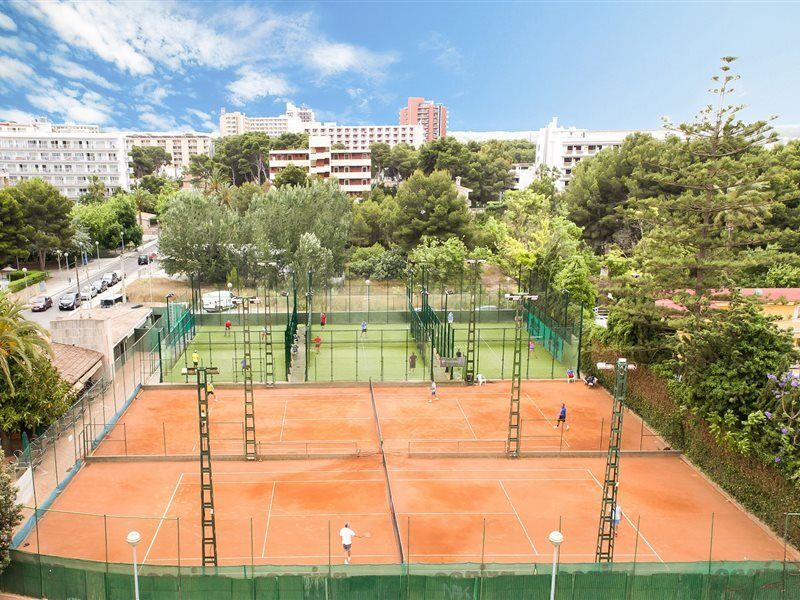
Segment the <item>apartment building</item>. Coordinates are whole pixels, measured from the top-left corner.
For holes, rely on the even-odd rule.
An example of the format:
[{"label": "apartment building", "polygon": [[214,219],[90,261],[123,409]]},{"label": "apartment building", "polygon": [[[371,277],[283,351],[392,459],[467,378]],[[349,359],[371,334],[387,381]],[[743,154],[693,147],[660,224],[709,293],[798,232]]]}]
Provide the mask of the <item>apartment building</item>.
[{"label": "apartment building", "polygon": [[431,141],[447,135],[447,123],[448,119],[447,107],[441,104],[437,104],[433,101],[418,97],[409,97],[406,107],[401,108],[399,114],[399,121],[400,125],[420,125],[424,129],[425,141]]},{"label": "apartment building", "polygon": [[198,155],[211,155],[213,146],[211,136],[191,133],[179,134],[147,133],[134,133],[126,135],[126,155],[133,146],[148,147],[155,146],[160,147],[172,155],[172,163],[162,168],[163,173],[174,178],[182,178],[183,171],[188,168],[191,156]]},{"label": "apartment building", "polygon": [[366,125],[352,126],[338,125],[334,123],[318,123],[307,125],[305,129],[311,136],[326,136],[331,138],[332,144],[341,144],[351,150],[369,150],[373,143],[385,143],[391,146],[403,143],[417,148],[425,142],[425,136],[424,129],[419,125]]},{"label": "apartment building", "polygon": [[305,124],[316,122],[313,110],[304,106],[298,107],[287,101],[285,114],[274,117],[249,117],[245,114],[237,111],[228,113],[224,107],[220,110],[220,132],[221,136],[236,135],[248,132],[259,132],[266,133],[269,137],[278,136],[284,133],[303,133]]},{"label": "apartment building", "polygon": [[536,176],[536,170],[535,163],[513,163],[512,165],[511,172],[514,177],[514,190],[523,190],[532,184]]},{"label": "apartment building", "polygon": [[44,118],[37,118],[28,123],[0,122],[0,184],[15,185],[27,179],[40,178],[55,186],[64,196],[76,200],[87,191],[92,176],[97,176],[105,185],[109,193],[118,188],[129,189],[129,179],[124,135],[117,133],[101,133],[96,126],[64,124],[53,124]]},{"label": "apartment building", "polygon": [[371,154],[369,149],[356,151],[348,149],[333,149],[334,141],[328,136],[311,135],[309,139],[309,149],[273,150],[269,152],[269,177],[272,182],[279,172],[291,164],[304,169],[310,174],[326,179],[336,179],[340,188],[350,195],[358,196],[371,189]]},{"label": "apartment building", "polygon": [[537,138],[535,172],[542,166],[557,169],[560,174],[556,182],[557,189],[563,190],[570,182],[574,168],[584,159],[593,156],[604,149],[611,148],[619,148],[627,136],[638,132],[647,133],[658,139],[664,139],[669,133],[664,129],[618,130],[596,130],[580,129],[573,127],[563,127],[559,126],[555,116],[548,125],[540,130]]}]

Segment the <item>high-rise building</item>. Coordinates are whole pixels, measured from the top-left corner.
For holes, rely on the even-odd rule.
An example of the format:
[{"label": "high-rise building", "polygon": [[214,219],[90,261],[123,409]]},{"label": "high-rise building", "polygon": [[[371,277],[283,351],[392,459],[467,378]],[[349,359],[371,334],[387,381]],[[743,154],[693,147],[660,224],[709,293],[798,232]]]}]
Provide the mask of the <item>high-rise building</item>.
[{"label": "high-rise building", "polygon": [[573,170],[583,159],[588,158],[607,148],[619,148],[627,136],[639,132],[649,134],[658,139],[663,139],[670,133],[663,129],[619,130],[591,130],[559,126],[555,116],[547,126],[538,131],[534,169],[538,172],[542,166],[558,170],[559,176],[555,182],[558,189],[562,190],[569,184]]},{"label": "high-rise building", "polygon": [[310,135],[308,149],[271,150],[269,154],[269,175],[271,182],[285,168],[291,164],[323,179],[335,179],[342,190],[351,195],[358,196],[371,189],[371,154],[369,149],[357,151],[346,149],[332,149],[334,143],[329,136]]},{"label": "high-rise building", "polygon": [[210,155],[212,151],[212,141],[210,136],[192,133],[178,134],[150,133],[131,133],[126,136],[126,154],[134,146],[148,147],[155,146],[161,147],[172,156],[172,163],[163,167],[162,171],[171,177],[178,178],[182,177],[184,169],[188,168],[191,155]]},{"label": "high-rise building", "polygon": [[419,97],[409,97],[407,106],[401,109],[399,115],[399,121],[400,125],[421,125],[424,131],[425,137],[425,141],[430,141],[447,136],[447,107],[441,104],[436,104],[432,101]]},{"label": "high-rise building", "polygon": [[101,133],[96,125],[51,124],[46,118],[37,118],[26,124],[11,122],[0,122],[0,184],[15,185],[27,179],[40,178],[56,187],[64,196],[76,200],[87,191],[92,177],[96,176],[106,187],[109,193],[118,188],[129,189],[129,175],[124,135],[119,133]]},{"label": "high-rise building", "polygon": [[240,112],[229,112],[223,107],[220,113],[220,132],[221,136],[236,135],[248,132],[262,132],[270,136],[278,136],[284,133],[299,133],[304,131],[304,125],[315,121],[314,111],[304,106],[298,107],[287,101],[286,112],[282,115],[274,117],[249,117],[245,114]]}]

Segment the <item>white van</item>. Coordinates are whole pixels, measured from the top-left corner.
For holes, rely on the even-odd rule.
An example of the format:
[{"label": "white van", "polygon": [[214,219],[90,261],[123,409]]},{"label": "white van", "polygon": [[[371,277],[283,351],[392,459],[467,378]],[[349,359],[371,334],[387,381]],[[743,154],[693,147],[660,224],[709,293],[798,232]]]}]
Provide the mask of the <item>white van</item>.
[{"label": "white van", "polygon": [[202,299],[203,309],[207,312],[218,312],[232,308],[234,305],[232,292],[228,291],[215,291],[203,294]]}]

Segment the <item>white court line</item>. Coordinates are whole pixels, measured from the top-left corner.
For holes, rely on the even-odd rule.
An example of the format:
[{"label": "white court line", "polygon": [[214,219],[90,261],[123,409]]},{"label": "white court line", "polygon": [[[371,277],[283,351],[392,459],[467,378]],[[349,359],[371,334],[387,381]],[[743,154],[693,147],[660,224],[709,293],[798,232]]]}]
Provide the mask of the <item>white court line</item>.
[{"label": "white court line", "polygon": [[[627,514],[623,510],[623,514],[626,520],[642,539],[645,543],[650,549],[660,562],[664,563],[665,562],[660,556],[654,548],[647,539],[630,519]],[[603,487],[602,485],[592,472],[588,467],[587,470],[598,486],[603,491]]]},{"label": "white court line", "polygon": [[[231,481],[219,481],[215,479],[214,485],[218,485],[229,484],[233,485],[252,484],[284,483],[289,484],[293,483],[302,484],[333,483],[374,483],[383,482],[383,479],[347,479],[313,480],[309,481],[287,480],[276,479],[270,480],[253,480]],[[183,482],[184,485],[200,485],[200,482]]]},{"label": "white court line", "polygon": [[460,401],[456,397],[456,402],[461,412],[461,413],[469,428],[472,433],[474,439],[478,439],[476,434],[460,403]]},{"label": "white court line", "polygon": [[150,544],[143,558],[139,568],[139,573],[144,565],[154,544],[171,505],[182,482],[183,474],[181,474],[178,479],[172,494],[169,499]]},{"label": "white court line", "polygon": [[268,532],[270,524],[271,514],[275,492],[276,484],[277,483],[273,482],[270,501],[267,514],[267,518],[266,522],[264,539],[262,547],[261,557],[264,558],[265,554]]},{"label": "white court line", "polygon": [[492,346],[482,335],[479,330],[478,332],[479,340],[483,342],[486,347],[493,353],[496,358],[502,361],[502,359],[499,354],[495,351],[494,350]]},{"label": "white court line", "polygon": [[279,440],[282,441],[283,439],[283,433],[286,420],[286,416],[288,408],[288,400],[284,402],[284,408],[281,426]]},{"label": "white court line", "polygon": [[528,533],[526,528],[519,515],[510,497],[503,484],[502,480],[499,479],[497,480],[507,499],[520,525],[534,552],[537,556],[539,554],[531,538]]},{"label": "white court line", "polygon": [[483,511],[471,512],[414,512],[400,511],[397,515],[406,515],[411,516],[415,515],[420,516],[420,515],[427,516],[437,516],[448,517],[456,515],[472,516],[479,515],[505,516],[514,515],[514,512],[487,512]]},{"label": "white court line", "polygon": [[[271,555],[268,557],[258,557],[258,558],[281,559],[295,559],[318,558],[328,558],[328,554],[320,555],[309,554],[307,555]],[[227,566],[222,561],[248,561],[254,557],[249,556],[226,556],[219,558],[220,566]],[[359,553],[358,557],[389,557],[396,556],[396,554],[365,554]],[[194,557],[187,557],[181,556],[181,561],[201,561],[202,557],[198,556]],[[150,563],[161,562],[176,562],[176,558],[169,558],[165,559],[153,559]],[[272,567],[273,563],[267,563]],[[241,566],[238,564],[231,566]],[[282,565],[274,565],[278,567]],[[257,562],[255,564],[262,564]]]},{"label": "white court line", "polygon": [[[491,476],[472,478],[454,478],[442,479],[420,478],[409,478],[395,477],[395,481],[427,481],[439,483],[446,481],[466,482],[473,481],[493,481],[497,480],[496,474],[495,476]],[[587,478],[504,478],[509,481],[544,482],[580,481],[591,482],[591,479]]]}]

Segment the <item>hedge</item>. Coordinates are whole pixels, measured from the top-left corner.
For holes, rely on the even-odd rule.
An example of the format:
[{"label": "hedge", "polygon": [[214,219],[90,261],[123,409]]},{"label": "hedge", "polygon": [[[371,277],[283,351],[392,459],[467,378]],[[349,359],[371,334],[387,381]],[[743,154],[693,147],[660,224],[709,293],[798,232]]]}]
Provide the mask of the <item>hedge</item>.
[{"label": "hedge", "polygon": [[[45,280],[47,277],[47,273],[42,271],[31,271],[27,273],[27,277],[22,276],[21,278],[12,278],[12,280],[7,287],[8,291],[13,292],[17,292],[25,288],[26,281],[29,287],[30,286]],[[22,271],[18,271],[13,274],[20,273]]]},{"label": "hedge", "polygon": [[[784,537],[786,512],[800,512],[800,490],[797,485],[785,478],[782,472],[753,456],[742,455],[715,438],[705,420],[682,409],[670,391],[666,379],[652,372],[647,366],[639,365],[637,369],[629,373],[626,405],[640,416],[668,442],[673,449],[679,450],[695,465],[736,500],[773,529],[780,537]],[[584,370],[594,373],[593,365],[601,361],[614,363],[621,353],[593,340],[584,350],[582,361]],[[789,542],[795,546],[800,543],[800,519],[794,519],[785,533]],[[602,371],[596,374],[606,388],[613,391],[614,381],[613,371]]]}]

